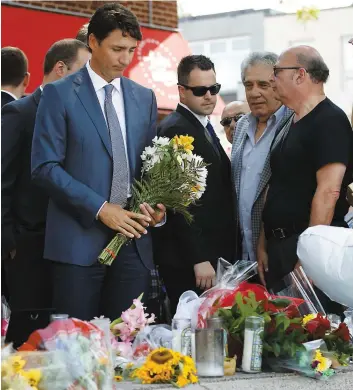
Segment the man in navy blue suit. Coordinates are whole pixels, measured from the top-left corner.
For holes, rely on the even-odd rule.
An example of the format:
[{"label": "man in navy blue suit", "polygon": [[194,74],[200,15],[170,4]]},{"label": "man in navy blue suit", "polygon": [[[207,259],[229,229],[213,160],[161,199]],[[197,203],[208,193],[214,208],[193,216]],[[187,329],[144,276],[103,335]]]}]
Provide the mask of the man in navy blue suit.
[{"label": "man in navy blue suit", "polygon": [[[32,148],[32,177],[50,196],[47,218],[44,257],[52,262],[53,306],[57,311],[85,320],[101,315],[114,319],[130,306],[133,299],[143,292],[147,295],[150,282],[150,271],[153,267],[152,245],[149,228],[164,219],[165,208],[160,204],[155,212],[148,204],[141,205],[141,214],[127,211],[133,180],[140,177],[141,167],[141,153],[156,135],[157,108],[154,92],[122,76],[123,72],[130,63],[138,43],[142,38],[139,24],[134,14],[123,6],[113,3],[98,8],[90,21],[88,28],[88,44],[93,57],[80,71],[64,79],[45,87],[38,110]],[[96,258],[117,232],[133,239],[130,244],[123,247],[110,268],[99,263]]]}]

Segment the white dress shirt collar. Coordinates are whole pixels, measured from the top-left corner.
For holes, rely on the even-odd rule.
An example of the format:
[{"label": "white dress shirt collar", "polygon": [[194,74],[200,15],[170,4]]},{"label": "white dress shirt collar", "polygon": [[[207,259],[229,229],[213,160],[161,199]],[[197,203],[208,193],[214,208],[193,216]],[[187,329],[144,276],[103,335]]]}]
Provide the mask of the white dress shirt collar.
[{"label": "white dress shirt collar", "polygon": [[116,78],[114,79],[109,83],[100,76],[92,69],[90,65],[90,61],[88,61],[86,65],[87,70],[91,79],[93,86],[96,92],[105,87],[106,85],[111,84],[120,92],[121,86],[121,80],[120,78]]},{"label": "white dress shirt collar", "polygon": [[18,100],[17,96],[16,96],[12,93],[6,90],[2,90],[0,91],[6,93],[12,97],[16,100]]},{"label": "white dress shirt collar", "polygon": [[193,112],[189,107],[184,104],[180,102],[179,101],[179,105],[191,112],[200,122],[203,126],[204,127],[206,127],[208,123],[208,117],[204,115],[200,115]]}]

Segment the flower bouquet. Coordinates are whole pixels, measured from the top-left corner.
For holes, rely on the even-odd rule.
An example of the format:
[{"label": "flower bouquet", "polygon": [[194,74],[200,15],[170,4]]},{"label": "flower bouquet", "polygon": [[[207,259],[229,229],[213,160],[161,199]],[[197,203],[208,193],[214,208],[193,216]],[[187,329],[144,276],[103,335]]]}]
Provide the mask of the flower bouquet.
[{"label": "flower bouquet", "polygon": [[192,358],[181,354],[172,350],[164,348],[160,348],[151,352],[142,366],[133,370],[130,377],[138,380],[145,384],[157,384],[168,383],[180,388],[198,382],[198,378],[196,374],[196,368]]},{"label": "flower bouquet", "polygon": [[[141,156],[142,162],[142,180],[136,181],[132,188],[132,201],[129,209],[134,212],[139,212],[139,205],[146,202],[153,207],[160,203],[164,204],[167,208],[183,215],[188,222],[191,222],[193,217],[188,210],[188,206],[200,199],[205,190],[207,174],[206,164],[201,157],[192,153],[194,138],[187,136],[176,136],[171,139],[164,137],[155,137],[153,140],[153,146],[146,147]],[[101,263],[110,266],[118,254],[121,247],[129,241],[127,237],[121,234],[117,234],[103,251],[98,258]]]},{"label": "flower bouquet", "polygon": [[[114,346],[117,355],[122,356],[125,358],[130,359],[133,355],[132,343],[138,333],[148,325],[154,323],[155,319],[155,315],[153,314],[149,315],[144,312],[145,307],[143,305],[141,301],[143,294],[141,294],[138,298],[133,300],[132,306],[126,311],[122,312],[121,316],[110,324],[110,329],[115,338],[119,340]],[[146,356],[150,352],[146,345],[143,355]],[[135,352],[139,354],[143,351],[141,346],[140,350]]]},{"label": "flower bouquet", "polygon": [[[52,322],[47,328],[35,331],[23,345],[19,348],[20,352],[29,351],[29,356],[33,356],[34,351],[46,351],[59,353],[61,365],[60,375],[69,380],[69,385],[57,389],[82,390],[111,390],[113,381],[113,368],[111,365],[109,351],[102,331],[91,323],[71,318]],[[56,390],[54,386],[47,387],[41,386],[44,389],[48,388]]]}]

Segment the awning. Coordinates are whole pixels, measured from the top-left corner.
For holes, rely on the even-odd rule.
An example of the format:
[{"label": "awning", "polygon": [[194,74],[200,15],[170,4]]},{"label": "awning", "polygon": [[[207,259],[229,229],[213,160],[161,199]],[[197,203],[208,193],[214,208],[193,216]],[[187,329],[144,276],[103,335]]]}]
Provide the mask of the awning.
[{"label": "awning", "polygon": [[[13,46],[18,47],[24,51],[28,58],[29,64],[29,70],[31,74],[29,87],[25,92],[32,92],[42,83],[43,73],[43,63],[46,52],[53,43],[64,38],[75,37],[77,32],[82,25],[88,22],[87,18],[20,7],[2,4],[1,8],[2,14],[1,20],[2,46]],[[132,63],[126,71],[125,75],[135,81],[154,90],[156,96],[159,109],[169,111],[175,109],[179,100],[177,86],[177,66],[182,57],[191,53],[187,43],[183,38],[180,33],[150,28],[142,27],[143,38],[137,49]],[[214,115],[221,115],[224,105],[223,100],[219,97]]]},{"label": "awning", "polygon": [[[126,75],[133,80],[141,84],[154,90],[157,99],[158,107],[165,110],[174,110],[179,100],[177,84],[177,65],[184,56],[191,54],[191,52],[187,42],[179,32],[174,32],[159,30],[148,28],[142,28],[143,39],[140,43],[137,49],[132,63],[127,70]],[[213,115],[221,115],[224,105],[223,101],[219,96],[217,105]]]}]

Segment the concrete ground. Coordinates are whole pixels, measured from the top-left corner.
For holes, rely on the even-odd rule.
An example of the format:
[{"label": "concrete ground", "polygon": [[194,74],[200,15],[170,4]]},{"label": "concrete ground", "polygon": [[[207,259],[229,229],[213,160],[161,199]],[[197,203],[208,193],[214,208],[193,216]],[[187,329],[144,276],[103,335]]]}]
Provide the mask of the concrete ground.
[{"label": "concrete ground", "polygon": [[[216,378],[212,379],[200,378],[200,383],[196,385],[191,385],[185,388],[188,390],[253,390],[339,390],[353,390],[353,364],[350,367],[344,368],[337,372],[338,373],[327,381],[320,381],[304,377],[294,374],[264,373],[256,374],[250,374],[238,373],[233,377]],[[141,390],[164,389],[175,389],[175,387],[166,385],[144,385],[132,383],[118,383],[115,390]]]}]

